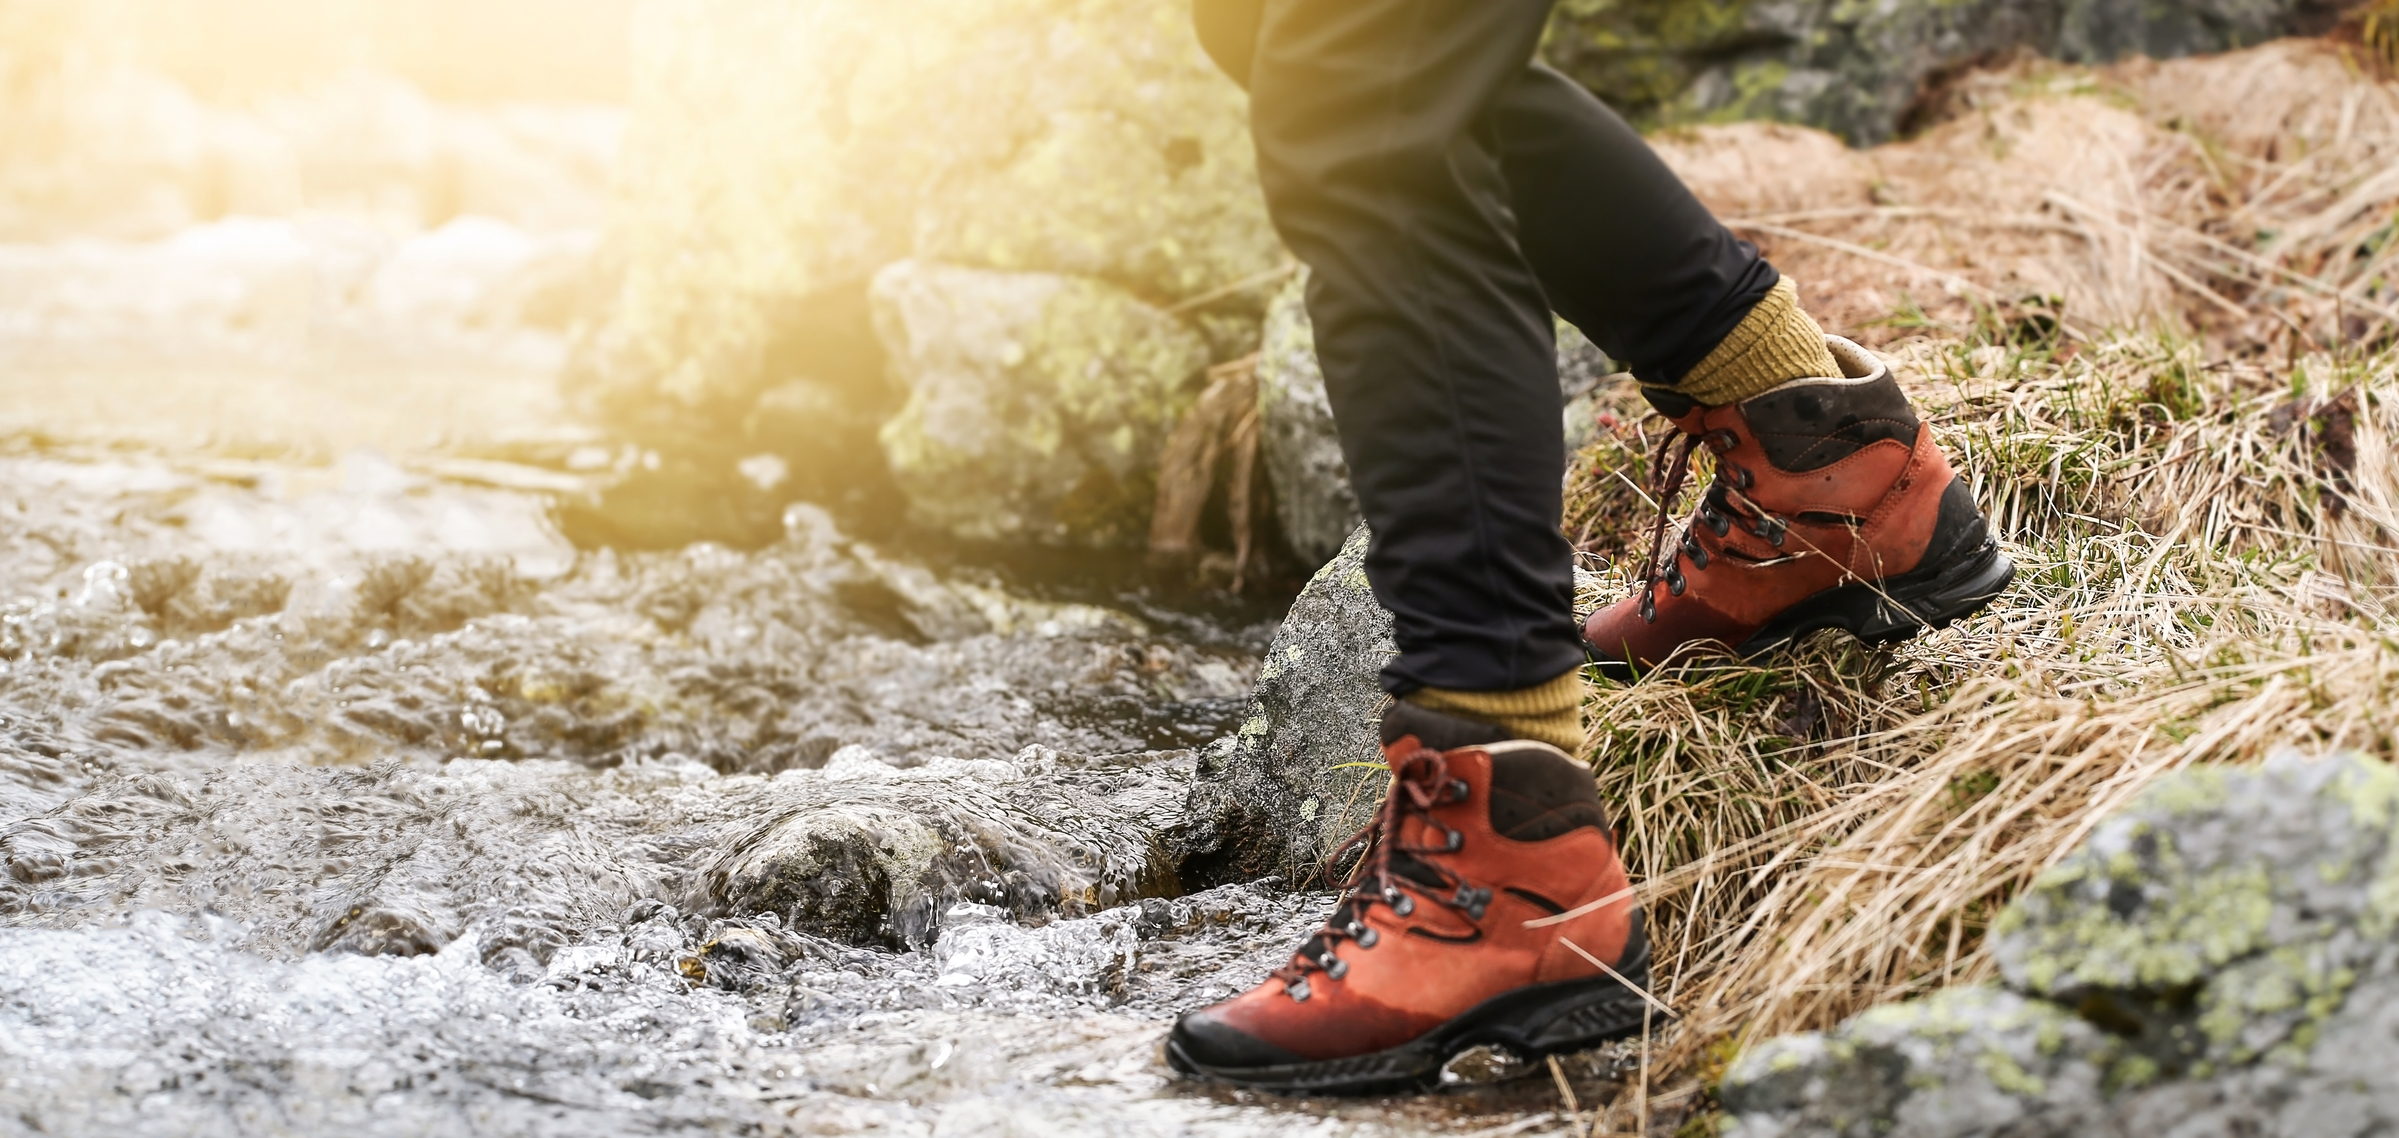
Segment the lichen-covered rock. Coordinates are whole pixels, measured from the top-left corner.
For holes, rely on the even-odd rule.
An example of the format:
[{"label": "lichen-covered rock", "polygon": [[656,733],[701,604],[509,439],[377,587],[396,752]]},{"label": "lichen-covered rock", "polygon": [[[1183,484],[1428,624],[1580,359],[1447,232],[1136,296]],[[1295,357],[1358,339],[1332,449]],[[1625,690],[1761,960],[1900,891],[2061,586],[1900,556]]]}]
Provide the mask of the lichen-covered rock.
[{"label": "lichen-covered rock", "polygon": [[2089,1125],[2102,1096],[2097,1078],[2118,1049],[2113,1039],[2064,1008],[1993,987],[1948,990],[1921,1001],[1888,1006],[1858,1016],[1834,1032],[1779,1038],[1747,1052],[1729,1072],[1722,1092],[1741,1138],[2000,1133],[2040,1115],[2045,1123]]},{"label": "lichen-covered rock", "polygon": [[1187,810],[1189,826],[1181,851],[1187,884],[1245,880],[1276,873],[1296,887],[1316,874],[1326,853],[1377,808],[1384,777],[1378,740],[1379,713],[1385,699],[1378,673],[1394,651],[1391,618],[1372,594],[1363,567],[1369,532],[1360,525],[1294,601],[1264,660],[1246,718],[1237,732],[1202,751]]},{"label": "lichen-covered rock", "polygon": [[918,125],[938,130],[955,158],[923,188],[912,234],[914,256],[988,268],[1058,272],[1101,278],[1153,301],[1172,302],[1269,270],[1284,256],[1259,190],[1244,98],[1197,50],[1188,4],[1175,0],[1047,0],[1038,10],[1009,19],[941,80],[944,119]]},{"label": "lichen-covered rock", "polygon": [[[1274,297],[1266,317],[1259,375],[1261,439],[1279,523],[1289,548],[1308,565],[1320,565],[1332,558],[1361,520],[1313,344],[1312,327],[1305,306],[1306,272],[1301,272]],[[1571,403],[1591,393],[1604,377],[1618,370],[1611,360],[1576,329],[1560,320],[1557,324],[1557,353],[1562,397]],[[1566,413],[1561,425],[1572,452],[1590,417],[1588,405]]]},{"label": "lichen-covered rock", "polygon": [[917,521],[969,539],[1034,541],[1097,546],[1134,544],[1146,534],[1158,453],[1174,423],[1196,395],[1190,380],[1208,365],[1208,348],[1196,332],[1115,287],[1085,278],[994,271],[903,260],[878,273],[873,288],[876,324],[908,402],[880,431],[884,453]]},{"label": "lichen-covered rock", "polygon": [[[1097,278],[1164,306],[1272,268],[1281,255],[1256,184],[1244,95],[1199,50],[1186,0],[662,0],[642,5],[633,103],[613,246],[625,275],[613,313],[584,343],[570,384],[578,398],[654,447],[694,452],[723,467],[765,450],[790,466],[790,492],[821,494],[857,482],[855,436],[867,444],[884,415],[881,360],[862,296],[875,272],[902,258]],[[810,438],[755,430],[763,395],[803,398],[831,409]],[[1256,318],[1261,301],[1246,294],[1202,307],[1195,319]]]},{"label": "lichen-covered rock", "polygon": [[1739,1058],[1721,1088],[1739,1138],[1905,1134],[1931,1136],[2229,1135],[2383,1135],[2399,1129],[2399,773],[2355,755],[2312,761],[2286,751],[2257,769],[2199,768],[2166,778],[2109,821],[2002,913],[1992,935],[2005,982],[1863,1013],[1832,1032],[1770,1040]]},{"label": "lichen-covered rock", "polygon": [[2155,788],[2108,822],[2005,912],[1994,929],[1993,951],[2009,985],[2031,994],[2076,1005],[2132,1036],[2166,1072],[2251,1062],[2267,1055],[2304,1062],[2325,1016],[2342,1005],[2352,984],[2399,949],[2399,774],[2355,759],[2313,763],[2285,757],[2257,770],[2195,768]]},{"label": "lichen-covered rock", "polygon": [[1675,0],[1565,0],[1558,9],[1547,45],[1547,57],[1637,120],[1650,123],[1766,118],[1818,126],[1862,145],[1882,141],[1896,133],[1927,81],[1949,67],[2022,49],[2072,62],[2106,62],[2137,54],[2165,58],[2230,50],[2285,35],[2322,33],[2338,19],[2343,5],[2329,0],[2196,0],[2172,5],[2121,0],[2061,3],[2050,0],[1746,0],[1696,5]]}]

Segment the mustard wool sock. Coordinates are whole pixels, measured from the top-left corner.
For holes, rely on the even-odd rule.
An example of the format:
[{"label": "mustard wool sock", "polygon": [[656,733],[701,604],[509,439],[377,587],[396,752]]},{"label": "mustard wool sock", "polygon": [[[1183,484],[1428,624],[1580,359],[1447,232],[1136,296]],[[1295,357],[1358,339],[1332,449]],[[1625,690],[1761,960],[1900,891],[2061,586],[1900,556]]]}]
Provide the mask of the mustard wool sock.
[{"label": "mustard wool sock", "polygon": [[1578,668],[1539,686],[1502,692],[1471,692],[1434,688],[1422,688],[1404,697],[1407,701],[1425,709],[1469,718],[1499,726],[1517,737],[1548,743],[1578,757],[1585,740],[1582,712],[1586,684]]},{"label": "mustard wool sock", "polygon": [[1725,406],[1745,401],[1795,379],[1843,375],[1826,344],[1823,328],[1800,307],[1793,279],[1785,275],[1720,344],[1672,388],[1675,392],[1708,406]]}]

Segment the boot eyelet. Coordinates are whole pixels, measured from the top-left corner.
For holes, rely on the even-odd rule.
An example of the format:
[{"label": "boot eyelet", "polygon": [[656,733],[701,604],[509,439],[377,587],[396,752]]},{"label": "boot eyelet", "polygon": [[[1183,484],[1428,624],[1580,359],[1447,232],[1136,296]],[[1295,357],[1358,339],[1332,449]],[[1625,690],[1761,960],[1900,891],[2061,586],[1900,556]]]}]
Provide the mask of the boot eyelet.
[{"label": "boot eyelet", "polygon": [[1677,567],[1671,569],[1665,574],[1664,578],[1672,595],[1678,597],[1684,595],[1687,587],[1687,580]]},{"label": "boot eyelet", "polygon": [[1453,801],[1464,802],[1471,796],[1471,785],[1461,779],[1453,779],[1448,786]]},{"label": "boot eyelet", "polygon": [[1762,526],[1763,534],[1772,546],[1778,549],[1783,548],[1788,531],[1788,523],[1783,519],[1768,516]]},{"label": "boot eyelet", "polygon": [[1482,919],[1486,913],[1491,894],[1489,890],[1464,885],[1460,885],[1451,899],[1452,906],[1463,909],[1474,919]]},{"label": "boot eyelet", "polygon": [[1710,433],[1708,440],[1712,446],[1721,452],[1735,449],[1740,445],[1741,439],[1738,433],[1728,428],[1721,428]]},{"label": "boot eyelet", "polygon": [[1323,968],[1329,979],[1337,981],[1345,978],[1349,966],[1333,952],[1328,951],[1317,957],[1317,963]]},{"label": "boot eyelet", "polygon": [[1751,472],[1744,468],[1733,467],[1737,488],[1743,491],[1753,488],[1755,480]]},{"label": "boot eyelet", "polygon": [[1715,511],[1712,506],[1703,510],[1703,518],[1716,535],[1721,538],[1728,536],[1731,526],[1731,519],[1727,516]]},{"label": "boot eyelet", "polygon": [[1464,843],[1464,836],[1462,832],[1454,829],[1447,831],[1446,848],[1447,852],[1455,852],[1461,849]]},{"label": "boot eyelet", "polygon": [[1654,598],[1654,589],[1645,588],[1639,611],[1645,622],[1654,624],[1656,620],[1656,610]]},{"label": "boot eyelet", "polygon": [[1360,922],[1352,921],[1344,930],[1354,943],[1362,949],[1372,949],[1379,941],[1379,931]]},{"label": "boot eyelet", "polygon": [[1694,569],[1705,570],[1709,564],[1710,556],[1704,546],[1700,545],[1694,533],[1687,533],[1682,545],[1683,553],[1692,562]]},{"label": "boot eyelet", "polygon": [[1302,1003],[1307,1001],[1312,994],[1309,981],[1304,977],[1286,983],[1285,993],[1294,1003]]},{"label": "boot eyelet", "polygon": [[1396,887],[1384,890],[1384,900],[1392,909],[1395,915],[1403,919],[1413,914],[1415,906],[1412,897]]}]

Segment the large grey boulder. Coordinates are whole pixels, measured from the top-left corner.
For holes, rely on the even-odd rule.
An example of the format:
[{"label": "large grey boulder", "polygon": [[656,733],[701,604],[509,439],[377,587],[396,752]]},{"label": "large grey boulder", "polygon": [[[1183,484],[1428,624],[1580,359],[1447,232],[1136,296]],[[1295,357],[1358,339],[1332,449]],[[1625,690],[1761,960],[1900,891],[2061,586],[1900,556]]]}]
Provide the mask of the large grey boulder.
[{"label": "large grey boulder", "polygon": [[1992,935],[2004,982],[1870,1011],[1832,1031],[1774,1039],[1741,1056],[1721,1088],[1739,1138],[1907,1134],[1933,1138],[2075,1136],[2387,1135],[2399,1132],[2399,772],[2355,755],[2314,761],[2284,752],[2257,769],[2202,768],[2176,774],[2150,789],[2004,911]]},{"label": "large grey boulder", "polygon": [[1195,331],[1114,286],[1086,278],[965,268],[904,260],[878,273],[872,291],[876,325],[907,403],[881,430],[882,449],[917,521],[969,539],[1032,541],[1097,546],[1134,544],[1145,536],[1159,448],[1195,394],[1189,381],[1209,364],[1208,346]]},{"label": "large grey boulder", "polygon": [[934,118],[910,124],[938,135],[941,166],[920,190],[911,237],[914,256],[990,268],[1058,272],[1104,279],[1158,303],[1178,301],[1271,270],[1284,256],[1258,186],[1245,97],[1198,50],[1187,0],[1046,0],[1028,13],[994,21],[985,38],[931,81]]},{"label": "large grey boulder", "polygon": [[1240,730],[1201,751],[1187,809],[1190,824],[1180,850],[1187,884],[1249,880],[1274,873],[1296,887],[1314,876],[1329,850],[1370,817],[1378,805],[1384,779],[1378,737],[1379,716],[1386,697],[1379,686],[1379,670],[1394,652],[1391,617],[1373,596],[1363,569],[1369,531],[1359,525],[1297,597],[1262,663],[1255,691]]},{"label": "large grey boulder", "polygon": [[1763,118],[1814,125],[1862,145],[1884,141],[1897,133],[1928,81],[1950,68],[2022,49],[2070,62],[2102,64],[2135,54],[2166,58],[2236,49],[2286,35],[2322,34],[2336,23],[2344,6],[2336,0],[2197,0],[2168,4],[2129,0],[1753,0],[1696,6],[1677,0],[1566,0],[1558,10],[1546,48],[1549,59],[1640,122],[1679,122]]},{"label": "large grey boulder", "polygon": [[[1269,306],[1264,330],[1258,383],[1262,449],[1273,490],[1278,523],[1291,550],[1308,565],[1321,565],[1334,556],[1361,520],[1313,343],[1312,327],[1305,305],[1307,274],[1303,271],[1280,291]],[[1581,442],[1590,416],[1587,398],[1616,367],[1610,359],[1570,324],[1557,322],[1558,365],[1562,399],[1580,408],[1566,412],[1561,425],[1570,447]]]}]

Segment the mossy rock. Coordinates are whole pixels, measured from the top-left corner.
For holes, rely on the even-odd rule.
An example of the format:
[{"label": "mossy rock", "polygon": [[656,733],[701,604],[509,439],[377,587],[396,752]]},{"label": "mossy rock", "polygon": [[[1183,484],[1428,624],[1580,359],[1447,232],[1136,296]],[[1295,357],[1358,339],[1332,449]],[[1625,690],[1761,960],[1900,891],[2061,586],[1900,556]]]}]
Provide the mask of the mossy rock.
[{"label": "mossy rock", "polygon": [[877,325],[907,403],[880,431],[884,454],[917,522],[972,540],[1134,547],[1145,541],[1158,454],[1171,427],[1197,396],[1194,381],[1210,360],[1200,334],[1114,286],[1090,279],[1038,273],[1012,273],[903,260],[878,274],[873,289]]},{"label": "mossy rock", "polygon": [[2075,63],[2102,63],[2137,54],[2165,58],[2230,50],[2286,35],[2322,33],[2337,20],[2342,6],[2322,0],[2206,0],[2169,4],[2111,0],[1882,0],[1563,0],[1554,15],[1544,51],[1549,60],[1643,126],[1750,119],[1787,121],[1826,129],[1860,145],[1884,141],[1903,131],[1928,84],[1959,67],[2023,51]]},{"label": "mossy rock", "polygon": [[[880,480],[875,431],[893,412],[865,289],[878,270],[905,259],[1093,279],[1162,309],[1270,269],[1283,259],[1257,184],[1244,94],[1205,58],[1192,29],[1188,0],[683,0],[644,5],[635,43],[637,82],[610,241],[623,281],[606,319],[581,340],[566,386],[593,415],[659,451],[691,453],[728,480],[741,457],[773,453],[792,471],[787,494],[832,503]],[[1253,290],[1198,306],[1184,316],[1214,336],[1220,358],[1248,352],[1265,298]],[[1121,528],[1140,487],[1070,481],[1086,524]],[[825,408],[805,440],[777,427],[792,407]],[[851,509],[880,511],[878,494]]]},{"label": "mossy rock", "polygon": [[1734,1119],[1727,1133],[1745,1138],[1853,1135],[2141,1135],[2174,1123],[2173,1134],[2387,1134],[2399,1128],[2399,889],[2399,771],[2356,755],[2311,760],[2285,751],[2256,768],[2202,767],[2167,776],[2109,820],[2002,912],[1991,941],[2005,980],[1866,1012],[1829,1032],[1783,1037],[1750,1048],[1729,1070],[1721,1094]]}]

